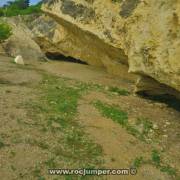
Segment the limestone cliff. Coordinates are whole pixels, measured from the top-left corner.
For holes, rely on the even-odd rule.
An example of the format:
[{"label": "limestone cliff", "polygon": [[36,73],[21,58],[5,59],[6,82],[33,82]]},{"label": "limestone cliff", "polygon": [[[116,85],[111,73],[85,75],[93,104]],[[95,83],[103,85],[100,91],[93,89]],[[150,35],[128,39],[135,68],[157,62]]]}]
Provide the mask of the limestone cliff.
[{"label": "limestone cliff", "polygon": [[108,71],[114,74],[121,74],[126,75],[126,69],[129,65],[129,72],[131,72],[154,79],[158,82],[166,85],[180,92],[180,0],[150,0],[103,0],[46,0],[42,8],[43,11],[55,19],[58,24],[54,36],[53,41],[49,41],[62,53],[67,56],[71,56],[85,61],[93,65],[103,66],[107,68]]},{"label": "limestone cliff", "polygon": [[38,60],[45,57],[41,50],[39,46],[33,39],[33,34],[30,30],[24,23],[23,18],[19,16],[19,17],[4,18],[2,19],[1,20],[9,24],[12,28],[12,34],[6,41],[1,44],[3,50],[0,50],[1,51],[4,53],[14,57],[18,55],[20,55],[24,58],[25,62],[27,60]]}]

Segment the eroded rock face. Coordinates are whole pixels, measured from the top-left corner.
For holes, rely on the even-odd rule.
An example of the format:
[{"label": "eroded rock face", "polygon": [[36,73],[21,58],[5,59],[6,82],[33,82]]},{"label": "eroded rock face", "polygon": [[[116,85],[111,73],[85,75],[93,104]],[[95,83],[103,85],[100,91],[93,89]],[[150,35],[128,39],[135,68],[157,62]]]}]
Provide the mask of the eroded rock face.
[{"label": "eroded rock face", "polygon": [[126,75],[127,68],[129,65],[129,71],[144,76],[150,77],[160,83],[171,87],[180,92],[180,2],[177,0],[150,0],[109,0],[105,1],[99,0],[46,0],[46,1],[42,8],[44,12],[51,16],[58,24],[53,36],[55,40],[47,40],[50,42],[62,53],[67,56],[71,56],[85,61],[91,64],[105,67],[110,72],[117,75],[121,74]]},{"label": "eroded rock face", "polygon": [[21,17],[13,17],[11,18],[4,18],[3,20],[7,23],[12,27],[12,34],[5,42],[1,44],[6,54],[15,57],[20,54],[23,58],[25,60],[39,60],[45,57],[41,50],[39,46],[33,39],[33,35],[31,31],[29,29],[24,23]]},{"label": "eroded rock face", "polygon": [[135,93],[137,93],[141,95],[145,95],[152,96],[157,95],[155,96],[167,95],[171,95],[179,99],[180,99],[180,93],[173,88],[171,88],[171,87],[164,84],[159,83],[159,82],[154,79],[147,76],[140,76],[137,81],[136,84],[135,90],[134,88]]}]

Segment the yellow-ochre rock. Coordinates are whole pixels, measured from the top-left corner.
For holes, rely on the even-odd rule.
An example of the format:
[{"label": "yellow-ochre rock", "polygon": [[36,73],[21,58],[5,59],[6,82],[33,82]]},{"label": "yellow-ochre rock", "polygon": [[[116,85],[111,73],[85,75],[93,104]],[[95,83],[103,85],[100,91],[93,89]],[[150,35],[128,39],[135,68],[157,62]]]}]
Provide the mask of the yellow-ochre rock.
[{"label": "yellow-ochre rock", "polygon": [[41,50],[39,46],[33,39],[33,34],[29,28],[25,25],[22,17],[18,16],[16,17],[5,17],[0,20],[4,22],[5,22],[10,25],[10,26],[12,29],[12,35],[6,40],[0,44],[0,46],[3,48],[0,48],[0,54],[5,54],[14,57],[18,57],[16,56],[21,55],[24,60],[29,60],[27,61],[34,60],[38,60],[44,58],[44,55]]},{"label": "yellow-ochre rock", "polygon": [[[61,53],[67,56],[71,56],[78,59],[85,61],[92,65],[103,66],[110,72],[117,75],[127,75],[127,71],[151,78],[160,83],[172,88],[179,93],[180,89],[180,0],[96,0],[46,0],[42,8],[44,12],[52,17],[57,22],[56,29],[53,33],[52,40],[47,42],[51,43],[55,47],[52,51],[56,49]],[[151,83],[152,82],[147,79],[146,83]],[[142,86],[139,90],[143,90]],[[168,93],[166,88],[165,93]]]}]

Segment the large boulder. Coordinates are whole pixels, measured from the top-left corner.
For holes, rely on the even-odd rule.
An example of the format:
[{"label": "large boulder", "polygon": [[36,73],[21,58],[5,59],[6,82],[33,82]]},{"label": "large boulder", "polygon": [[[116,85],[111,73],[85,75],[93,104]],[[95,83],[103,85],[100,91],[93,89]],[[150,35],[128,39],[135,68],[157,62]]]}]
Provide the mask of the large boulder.
[{"label": "large boulder", "polygon": [[[141,76],[149,77],[160,83],[168,86],[172,88],[176,91],[180,91],[180,18],[180,4],[178,0],[150,0],[108,0],[104,1],[100,0],[46,0],[42,8],[44,12],[52,17],[58,24],[54,33],[53,40],[48,41],[55,46],[57,50],[67,56],[71,56],[78,59],[85,61],[92,65],[103,66],[110,72],[117,75],[127,75],[127,68],[129,68],[129,72],[135,73]],[[168,93],[166,89],[163,93]],[[143,90],[143,86],[139,89]],[[152,81],[146,81],[150,83]]]},{"label": "large boulder", "polygon": [[50,53],[54,54],[59,53],[65,54],[64,53],[60,47],[60,46],[58,43],[63,35],[64,34],[60,32],[61,27],[58,23],[48,16],[44,15],[43,15],[36,18],[31,21],[28,20],[32,18],[26,17],[28,18],[25,23],[27,23],[26,24],[33,34],[33,39],[37,42],[44,54]]},{"label": "large boulder", "polygon": [[25,61],[28,60],[39,60],[45,57],[41,50],[39,46],[33,39],[33,34],[29,29],[24,23],[22,17],[18,16],[20,17],[3,18],[2,20],[9,24],[12,28],[12,35],[3,43],[1,45],[6,53],[7,54],[11,56],[15,57],[18,55],[22,55],[22,56]]}]

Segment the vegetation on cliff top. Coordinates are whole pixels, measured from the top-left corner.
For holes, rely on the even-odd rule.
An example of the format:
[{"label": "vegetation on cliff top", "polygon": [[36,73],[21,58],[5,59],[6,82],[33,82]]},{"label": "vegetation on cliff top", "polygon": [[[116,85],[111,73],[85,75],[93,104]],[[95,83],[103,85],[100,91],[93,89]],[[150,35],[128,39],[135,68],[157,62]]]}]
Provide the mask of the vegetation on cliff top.
[{"label": "vegetation on cliff top", "polygon": [[0,42],[4,41],[6,39],[11,35],[11,28],[8,24],[4,23],[0,23]]},{"label": "vegetation on cliff top", "polygon": [[41,13],[41,6],[42,2],[41,2],[36,5],[31,5],[30,7],[29,2],[29,0],[16,0],[14,1],[8,1],[8,3],[2,7],[0,9],[0,14],[1,18],[3,16],[7,17],[21,15],[26,15],[34,13]]}]

